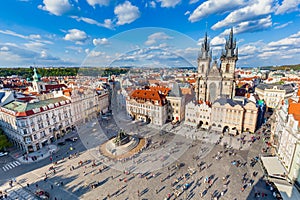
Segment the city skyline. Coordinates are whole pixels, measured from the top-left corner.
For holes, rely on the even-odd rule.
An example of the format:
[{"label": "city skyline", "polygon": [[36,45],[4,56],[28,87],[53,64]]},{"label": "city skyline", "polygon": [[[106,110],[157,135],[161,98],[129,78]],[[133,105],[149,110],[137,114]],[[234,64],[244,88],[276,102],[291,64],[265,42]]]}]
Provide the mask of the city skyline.
[{"label": "city skyline", "polygon": [[32,65],[43,66],[104,66],[123,65],[125,61],[130,65],[135,64],[149,66],[170,66],[183,65],[178,59],[196,66],[197,56],[200,50],[202,40],[206,31],[213,50],[213,57],[218,59],[224,46],[225,40],[228,36],[230,29],[233,28],[239,51],[239,60],[236,67],[254,67],[270,65],[299,64],[300,59],[297,55],[300,45],[300,29],[293,25],[299,23],[299,0],[274,0],[256,1],[237,0],[222,2],[214,0],[203,1],[195,0],[184,1],[180,0],[127,1],[93,0],[80,1],[74,0],[41,1],[23,0],[15,0],[2,3],[0,10],[0,58],[2,67],[28,66]]}]

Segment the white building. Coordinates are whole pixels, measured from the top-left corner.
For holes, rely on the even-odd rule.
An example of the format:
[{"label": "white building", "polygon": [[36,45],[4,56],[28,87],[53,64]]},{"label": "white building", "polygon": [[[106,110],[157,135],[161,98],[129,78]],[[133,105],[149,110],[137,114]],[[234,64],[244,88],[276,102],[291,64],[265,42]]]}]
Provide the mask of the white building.
[{"label": "white building", "polygon": [[282,100],[292,97],[295,91],[292,85],[290,84],[281,85],[259,84],[255,89],[255,91],[261,100],[262,98],[266,103],[267,107],[272,108],[276,108],[280,104]]},{"label": "white building", "polygon": [[74,122],[74,124],[78,125],[82,123],[86,122],[93,118],[97,117],[97,116],[101,111],[105,113],[108,109],[109,105],[108,97],[109,98],[108,92],[103,90],[96,90],[88,88],[78,88],[80,89],[76,89],[72,90],[71,95],[69,98],[71,100],[72,104],[72,114]]},{"label": "white building", "polygon": [[0,118],[0,125],[11,141],[19,148],[27,152],[37,151],[44,146],[51,143],[65,134],[76,126],[97,116],[101,111],[106,112],[108,108],[108,93],[105,91],[99,91],[86,88],[82,89],[76,89],[72,90],[71,94],[62,96],[63,92],[55,92],[54,98],[42,100],[35,99],[28,102],[24,102],[17,100],[15,100],[1,107]]},{"label": "white building", "polygon": [[36,151],[47,144],[49,144],[54,141],[55,137],[59,137],[70,129],[72,128],[73,121],[71,115],[71,102],[68,98],[64,97],[60,97],[51,99],[39,101],[40,100],[35,100],[32,102],[27,102],[13,101],[1,107],[0,118],[0,123],[3,130],[7,135],[12,142],[18,147],[26,152]]},{"label": "white building", "polygon": [[275,119],[275,128],[274,130],[275,140],[277,140],[277,153],[280,160],[285,168],[288,178],[294,182],[297,181],[300,185],[300,122],[299,124],[300,118],[300,104],[298,98],[297,101],[290,99],[286,100],[279,110],[276,112]]},{"label": "white building", "polygon": [[188,103],[185,108],[185,124],[190,126],[208,129],[211,123],[211,107],[205,103],[197,104],[196,103],[191,101],[191,102]]}]

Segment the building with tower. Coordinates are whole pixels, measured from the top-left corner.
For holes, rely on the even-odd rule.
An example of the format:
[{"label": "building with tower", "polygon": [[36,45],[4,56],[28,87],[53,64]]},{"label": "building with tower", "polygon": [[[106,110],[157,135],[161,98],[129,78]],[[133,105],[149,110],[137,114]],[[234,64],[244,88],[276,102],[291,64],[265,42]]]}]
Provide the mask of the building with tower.
[{"label": "building with tower", "polygon": [[201,52],[198,57],[198,75],[195,89],[197,101],[205,101],[214,102],[218,97],[233,98],[235,94],[235,78],[234,74],[236,65],[236,61],[238,60],[238,49],[236,46],[236,41],[233,37],[233,28],[231,30],[228,40],[226,40],[225,51],[223,49],[220,61],[221,59],[221,64],[219,68],[216,60],[211,67],[212,56],[212,52],[210,48],[206,34],[202,45]]},{"label": "building with tower", "polygon": [[[61,89],[66,88],[68,87],[64,84],[52,83],[54,84],[48,84],[41,80],[41,78],[40,74],[37,73],[37,69],[35,67],[33,71],[34,73],[34,75],[32,77],[32,86],[33,87],[29,88],[29,91],[38,93],[39,94],[47,94],[53,92],[51,91],[59,90],[63,90]],[[52,95],[48,96],[51,97],[51,96]]]},{"label": "building with tower", "polygon": [[185,124],[198,127],[235,135],[245,131],[254,132],[256,129],[258,110],[255,103],[246,98],[243,98],[238,101],[235,97],[235,89],[236,85],[235,80],[235,73],[236,63],[238,59],[238,49],[236,45],[236,41],[233,36],[233,29],[231,29],[229,37],[226,41],[225,48],[222,52],[220,59],[221,62],[219,66],[216,60],[212,62],[212,51],[209,44],[206,33],[202,44],[201,51],[198,57],[198,72],[195,85],[196,101],[195,103],[190,103],[186,105],[185,114]]}]

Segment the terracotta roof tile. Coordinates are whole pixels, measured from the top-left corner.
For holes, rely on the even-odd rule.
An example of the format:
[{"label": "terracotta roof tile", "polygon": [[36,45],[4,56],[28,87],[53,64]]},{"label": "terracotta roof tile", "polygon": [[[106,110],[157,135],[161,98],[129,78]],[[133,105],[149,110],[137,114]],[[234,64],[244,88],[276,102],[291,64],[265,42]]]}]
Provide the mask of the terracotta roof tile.
[{"label": "terracotta roof tile", "polygon": [[137,99],[135,100],[140,100],[151,101],[153,103],[152,101],[158,101],[158,104],[162,106],[165,104],[165,100],[166,98],[164,94],[162,94],[157,90],[153,90],[137,89],[138,90],[134,90],[130,95],[130,98]]}]

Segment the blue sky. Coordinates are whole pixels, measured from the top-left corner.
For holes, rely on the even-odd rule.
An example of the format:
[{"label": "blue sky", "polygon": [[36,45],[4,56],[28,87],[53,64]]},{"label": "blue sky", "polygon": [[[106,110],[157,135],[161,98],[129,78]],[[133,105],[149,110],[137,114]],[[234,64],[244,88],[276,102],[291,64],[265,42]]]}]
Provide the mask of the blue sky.
[{"label": "blue sky", "polygon": [[299,8],[300,0],[179,0],[127,0],[123,1],[113,0],[2,0],[0,4],[0,67],[31,66],[114,66],[121,65],[170,66],[191,64],[195,65],[201,42],[206,30],[213,50],[213,57],[218,59],[231,27],[233,27],[239,50],[239,60],[236,66],[248,66],[253,67],[269,65],[300,64],[300,29]]}]

